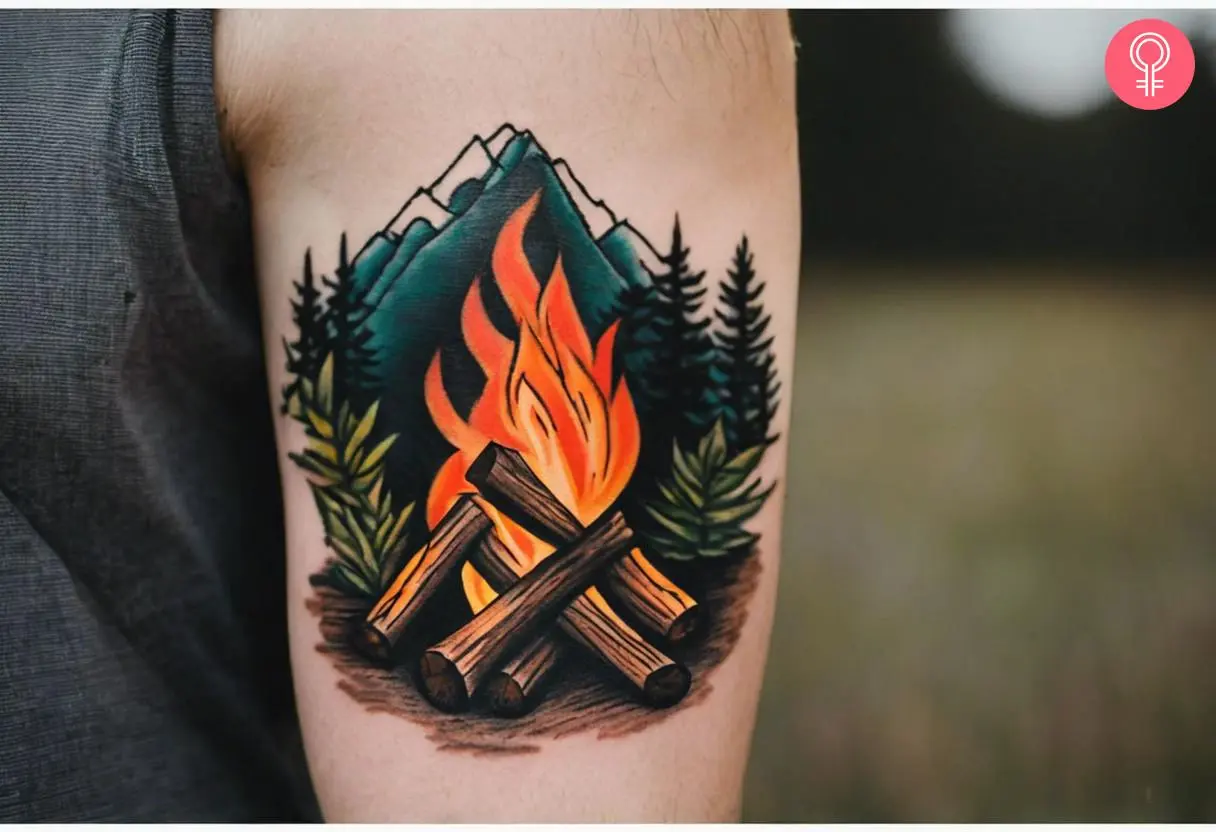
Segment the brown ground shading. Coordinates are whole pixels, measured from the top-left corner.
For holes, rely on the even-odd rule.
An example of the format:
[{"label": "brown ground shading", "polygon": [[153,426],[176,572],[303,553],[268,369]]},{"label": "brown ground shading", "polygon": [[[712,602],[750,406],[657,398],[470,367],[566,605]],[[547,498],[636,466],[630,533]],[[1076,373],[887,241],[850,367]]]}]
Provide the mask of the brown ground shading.
[{"label": "brown ground shading", "polygon": [[527,753],[538,750],[537,740],[594,731],[599,738],[618,737],[639,731],[705,699],[712,688],[712,671],[735,646],[746,618],[748,602],[756,587],[760,571],[757,555],[751,554],[728,564],[705,566],[715,573],[698,597],[707,610],[705,633],[694,645],[671,654],[685,663],[692,673],[692,686],[687,696],[674,707],[658,710],[635,701],[629,688],[616,681],[611,670],[584,658],[554,671],[555,678],[533,711],[517,718],[499,718],[475,709],[457,715],[440,712],[425,700],[410,677],[410,667],[418,658],[408,654],[393,668],[375,667],[350,647],[346,637],[352,625],[366,610],[366,605],[349,600],[331,589],[319,586],[307,603],[309,610],[319,617],[322,639],[317,651],[329,656],[343,677],[338,686],[371,711],[395,714],[425,727],[440,749],[480,754]]}]

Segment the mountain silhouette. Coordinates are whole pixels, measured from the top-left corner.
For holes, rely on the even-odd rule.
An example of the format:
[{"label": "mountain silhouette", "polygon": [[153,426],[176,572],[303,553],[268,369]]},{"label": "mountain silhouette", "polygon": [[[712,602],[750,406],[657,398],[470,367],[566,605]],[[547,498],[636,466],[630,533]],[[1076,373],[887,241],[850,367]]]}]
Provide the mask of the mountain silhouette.
[{"label": "mountain silhouette", "polygon": [[[460,333],[460,308],[475,276],[490,276],[490,257],[498,233],[510,215],[538,190],[542,197],[525,234],[524,249],[535,274],[543,283],[560,253],[575,305],[592,340],[598,337],[615,318],[620,294],[632,286],[649,285],[659,256],[642,234],[589,194],[564,160],[550,156],[531,133],[504,124],[487,139],[476,135],[432,184],[418,189],[382,231],[372,236],[353,261],[354,281],[370,311],[365,325],[370,331],[382,388],[383,429],[408,438],[395,444],[387,462],[391,485],[421,497],[434,469],[451,451],[433,425],[423,399],[423,378],[434,353],[441,350],[450,396],[458,408],[471,406],[484,380],[463,344]],[[514,337],[514,324],[496,290],[485,289],[487,311],[500,330]]]}]

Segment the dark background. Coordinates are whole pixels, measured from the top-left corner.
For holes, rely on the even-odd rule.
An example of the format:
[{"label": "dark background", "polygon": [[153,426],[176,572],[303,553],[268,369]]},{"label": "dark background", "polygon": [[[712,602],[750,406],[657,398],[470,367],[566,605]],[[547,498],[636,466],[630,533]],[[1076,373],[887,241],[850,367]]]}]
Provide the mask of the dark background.
[{"label": "dark background", "polygon": [[[794,12],[799,41],[804,258],[779,603],[746,791],[745,818],[770,821],[1213,820],[1216,816],[1216,295],[1216,102],[1212,43],[1194,34],[1198,72],[1189,93],[1168,110],[1142,113],[1115,100],[1075,118],[1050,118],[1006,104],[974,79],[946,38],[949,12]],[[1066,13],[1036,12],[1043,28]]]},{"label": "dark background", "polygon": [[[804,195],[804,247],[808,256],[891,260],[976,258],[1146,260],[1210,257],[1216,252],[1216,88],[1216,73],[1208,54],[1198,49],[1196,77],[1190,90],[1176,105],[1160,111],[1138,111],[1115,100],[1092,116],[1066,121],[1029,116],[1002,106],[975,82],[953,54],[945,33],[945,12],[796,12],[792,13],[800,43],[799,96]],[[1040,12],[1046,26],[1053,12]]]}]

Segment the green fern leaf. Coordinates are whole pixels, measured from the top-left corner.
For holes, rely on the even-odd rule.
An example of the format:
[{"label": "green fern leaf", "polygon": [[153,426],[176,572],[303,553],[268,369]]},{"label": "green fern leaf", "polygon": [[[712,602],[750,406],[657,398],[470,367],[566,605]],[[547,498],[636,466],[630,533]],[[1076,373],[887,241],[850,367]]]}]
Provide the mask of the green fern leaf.
[{"label": "green fern leaf", "polygon": [[397,439],[400,434],[392,434],[387,438],[378,443],[368,454],[360,467],[360,473],[364,474],[372,472]]},{"label": "green fern leaf", "polygon": [[333,435],[333,428],[323,417],[314,410],[310,408],[306,408],[305,410],[308,421],[314,430],[324,439],[330,439]]},{"label": "green fern leaf", "polygon": [[412,514],[414,507],[414,503],[410,503],[402,508],[391,530],[383,543],[382,549],[386,551],[394,549],[400,540],[405,526]]},{"label": "green fern leaf", "polygon": [[705,511],[705,517],[708,522],[715,525],[732,525],[742,523],[752,518],[763,506],[770,492],[766,490],[758,495],[742,502],[719,509]]},{"label": "green fern leaf", "polygon": [[723,468],[720,474],[714,481],[710,490],[710,499],[728,494],[743,485],[753,473],[763,455],[764,446],[757,446],[750,449],[745,450],[730,460]]},{"label": "green fern leaf", "polygon": [[692,513],[695,520],[695,514],[701,507],[700,503],[701,495],[694,493],[689,490],[682,488],[678,485],[674,488],[659,482],[658,487],[660,493],[670,504],[684,509]]},{"label": "green fern leaf", "polygon": [[757,535],[753,533],[744,531],[740,531],[728,535],[714,541],[714,545],[718,548],[728,551],[736,551],[745,547],[749,547],[755,543],[758,539]]},{"label": "green fern leaf", "polygon": [[310,404],[316,401],[316,392],[314,384],[312,380],[306,377],[302,377],[299,381],[299,387],[300,397],[305,404]]},{"label": "green fern leaf", "polygon": [[678,445],[673,443],[673,472],[682,477],[694,488],[700,488],[703,478],[703,470],[701,466],[699,457],[695,454],[686,455],[681,450]]},{"label": "green fern leaf", "polygon": [[340,576],[339,581],[344,582],[358,594],[370,596],[374,594],[371,585],[370,587],[363,577],[344,563],[339,562],[335,564],[334,574]]},{"label": "green fern leaf", "polygon": [[725,463],[727,451],[727,442],[723,422],[720,418],[715,423],[713,427],[702,441],[699,453],[701,457],[704,470],[709,473],[713,473]]},{"label": "green fern leaf", "polygon": [[332,493],[336,500],[350,508],[359,508],[360,504],[359,497],[344,488],[342,489],[334,489]]},{"label": "green fern leaf", "polygon": [[355,428],[351,434],[345,449],[345,458],[353,460],[352,467],[357,471],[360,463],[355,460],[355,452],[369,436],[374,425],[379,406],[378,400],[367,410],[362,419],[358,420]]},{"label": "green fern leaf", "polygon": [[367,445],[375,427],[380,405],[377,401],[361,414],[353,413],[349,401],[334,401],[334,363],[332,354],[325,361],[316,379],[300,378],[297,396],[302,421],[306,424],[309,441],[303,452],[289,455],[308,475],[326,534],[326,543],[338,558],[330,572],[333,586],[350,595],[375,597],[381,593],[404,546],[404,531],[413,510],[412,502],[395,515],[384,482],[384,458],[398,436],[389,436],[368,450]]},{"label": "green fern leaf", "polygon": [[325,360],[320,371],[316,387],[315,396],[320,409],[327,413],[332,410],[333,402],[333,357],[331,353]]},{"label": "green fern leaf", "polygon": [[345,437],[349,436],[353,429],[353,417],[350,412],[350,407],[349,402],[343,402],[339,410],[335,420],[336,426],[336,434],[335,439],[339,444],[343,444]]},{"label": "green fern leaf", "polygon": [[[646,505],[645,509],[649,515],[665,529],[680,539],[692,544],[697,542],[696,532],[677,520],[670,518],[652,505]],[[669,506],[663,510],[670,510]]]},{"label": "green fern leaf", "polygon": [[299,466],[309,473],[322,480],[321,485],[335,485],[341,480],[341,473],[324,463],[306,455],[291,453],[290,458]]},{"label": "green fern leaf", "polygon": [[371,472],[355,477],[352,483],[357,490],[364,492],[372,488],[374,484],[382,479],[382,472],[378,471]]},{"label": "green fern leaf", "polygon": [[371,573],[378,572],[379,565],[371,542],[363,530],[359,517],[352,511],[350,507],[346,507],[345,513],[346,524],[354,541],[362,563]]},{"label": "green fern leaf", "polygon": [[646,546],[660,556],[681,560],[703,557],[722,557],[755,544],[758,537],[743,526],[761,510],[774,487],[765,488],[755,474],[766,445],[730,454],[723,422],[719,420],[697,443],[694,451],[686,452],[673,443],[671,476],[657,483],[657,495],[642,507],[652,526],[643,530]]},{"label": "green fern leaf", "polygon": [[335,534],[330,536],[327,541],[329,546],[349,566],[356,569],[360,569],[360,558],[358,553],[351,542],[345,538]]}]

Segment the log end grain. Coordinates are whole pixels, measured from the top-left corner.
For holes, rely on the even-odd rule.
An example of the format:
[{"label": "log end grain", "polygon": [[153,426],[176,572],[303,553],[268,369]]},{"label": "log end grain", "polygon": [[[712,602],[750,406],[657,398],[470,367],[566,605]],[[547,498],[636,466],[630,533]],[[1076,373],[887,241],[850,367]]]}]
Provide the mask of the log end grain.
[{"label": "log end grain", "polygon": [[470,696],[463,677],[455,664],[439,652],[434,650],[428,650],[422,656],[420,662],[420,678],[424,695],[437,708],[446,712],[458,712],[467,709]]},{"label": "log end grain", "polygon": [[350,641],[357,651],[372,661],[382,664],[389,662],[391,656],[392,646],[387,637],[371,624],[356,628],[351,634]]},{"label": "log end grain", "polygon": [[497,715],[512,718],[522,716],[531,710],[533,702],[529,700],[519,682],[507,674],[502,672],[496,674],[487,681],[485,688],[486,697],[491,711]]},{"label": "log end grain", "polygon": [[701,630],[704,619],[703,609],[700,604],[694,604],[674,619],[666,634],[667,641],[673,645],[685,642]]},{"label": "log end grain", "polygon": [[648,704],[657,708],[665,708],[677,704],[687,693],[691,685],[691,673],[682,665],[673,663],[657,669],[648,676],[643,687],[643,694]]}]

